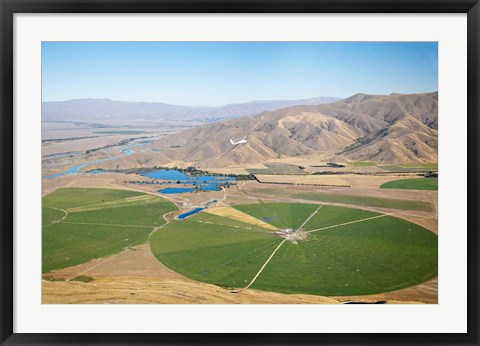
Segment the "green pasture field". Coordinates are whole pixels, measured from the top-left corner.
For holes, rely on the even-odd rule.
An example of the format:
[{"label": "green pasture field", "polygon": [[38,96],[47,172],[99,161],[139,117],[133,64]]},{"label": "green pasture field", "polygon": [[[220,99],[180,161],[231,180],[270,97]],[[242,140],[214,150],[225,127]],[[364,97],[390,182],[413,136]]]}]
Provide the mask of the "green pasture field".
[{"label": "green pasture field", "polygon": [[278,237],[273,237],[268,231],[251,231],[212,224],[196,223],[197,215],[182,221],[174,221],[151,236],[150,241],[152,252],[162,263],[179,273],[193,279],[226,287],[245,287],[282,239]]},{"label": "green pasture field", "polygon": [[399,165],[402,167],[409,168],[413,168],[430,169],[434,170],[438,169],[438,163],[414,163],[410,164],[405,164]]},{"label": "green pasture field", "polygon": [[51,206],[65,209],[69,208],[80,207],[113,201],[117,201],[122,199],[144,195],[142,193],[133,191],[109,189],[83,188],[61,188],[42,199],[42,207]]},{"label": "green pasture field", "polygon": [[300,193],[293,196],[294,198],[298,198],[322,202],[326,202],[348,204],[363,206],[408,210],[428,211],[432,211],[432,207],[429,202],[409,200],[399,199],[392,199],[379,197],[357,196],[334,194],[319,192],[306,192],[304,193]]},{"label": "green pasture field", "polygon": [[63,211],[49,207],[45,207],[43,208],[42,209],[42,227],[44,227],[60,220],[66,215]]},{"label": "green pasture field", "polygon": [[261,204],[245,205],[239,205],[234,207],[239,210],[255,217],[261,220],[271,224],[279,228],[285,229],[289,228],[292,229],[297,228],[320,206],[312,204],[307,204],[269,203],[259,203]]},{"label": "green pasture field", "polygon": [[296,245],[287,241],[275,255],[265,271],[251,287],[263,290],[285,293],[303,293],[330,296],[373,294],[409,287],[431,279],[437,275],[437,236],[431,232],[411,223],[392,217],[384,217],[311,233],[309,237]]},{"label": "green pasture field", "polygon": [[[107,256],[118,252],[127,247],[133,246],[145,241],[154,228],[164,224],[163,215],[177,209],[175,205],[161,197],[131,191],[108,189],[61,188],[42,199],[42,269],[43,273],[83,263],[93,259]],[[61,220],[67,212],[67,217]]]},{"label": "green pasture field", "polygon": [[406,173],[424,172],[432,170],[437,170],[438,166],[437,164],[409,164],[399,165],[391,164],[389,165],[379,165],[378,167],[384,170],[389,172]]},{"label": "green pasture field", "polygon": [[415,179],[404,179],[387,182],[380,186],[381,188],[400,189],[426,190],[438,190],[438,178],[417,178]]},{"label": "green pasture field", "polygon": [[348,165],[350,166],[357,167],[361,167],[376,166],[377,164],[376,162],[366,161],[356,161],[352,162],[349,162]]},{"label": "green pasture field", "polygon": [[[331,296],[372,294],[400,289],[421,283],[437,275],[437,235],[415,224],[393,217],[362,210],[333,206],[322,206],[303,228],[308,234],[307,238],[295,244],[287,240],[283,243],[251,287],[255,289],[285,293],[301,293]],[[247,286],[283,239],[266,230],[249,231],[233,227],[236,220],[225,221],[223,217],[217,216],[211,220],[212,224],[201,223],[203,212],[185,220],[172,222],[153,235],[150,240],[152,252],[164,264],[181,274],[196,280],[230,288],[242,288]],[[235,206],[239,210],[279,227],[294,228],[300,226],[320,205],[277,203],[261,204]]]},{"label": "green pasture field", "polygon": [[309,231],[321,228],[331,227],[332,226],[359,220],[375,217],[381,215],[381,214],[361,209],[347,208],[328,205],[322,205],[316,214],[304,225],[302,229]]}]

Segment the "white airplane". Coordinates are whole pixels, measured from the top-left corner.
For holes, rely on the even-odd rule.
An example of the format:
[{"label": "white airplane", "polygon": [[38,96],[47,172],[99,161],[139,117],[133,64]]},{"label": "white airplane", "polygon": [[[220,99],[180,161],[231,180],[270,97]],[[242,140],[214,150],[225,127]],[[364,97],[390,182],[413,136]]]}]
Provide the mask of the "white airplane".
[{"label": "white airplane", "polygon": [[254,131],[255,128],[263,121],[264,117],[262,116],[260,120],[255,125],[240,141],[236,142],[233,141],[233,136],[230,140],[230,143],[234,146],[236,146],[240,144],[245,144],[247,143],[247,139],[246,139],[249,134]]},{"label": "white airplane", "polygon": [[239,141],[238,142],[234,142],[233,140],[233,136],[230,140],[230,143],[233,145],[235,145],[247,143],[246,137],[245,137]]},{"label": "white airplane", "polygon": [[232,147],[227,151],[218,157],[218,159],[220,159],[233,150],[239,145],[242,144],[246,144],[247,142],[247,136],[263,121],[264,117],[262,116],[260,120],[258,122],[240,141],[236,142],[233,139],[233,137],[229,140],[232,145]]}]

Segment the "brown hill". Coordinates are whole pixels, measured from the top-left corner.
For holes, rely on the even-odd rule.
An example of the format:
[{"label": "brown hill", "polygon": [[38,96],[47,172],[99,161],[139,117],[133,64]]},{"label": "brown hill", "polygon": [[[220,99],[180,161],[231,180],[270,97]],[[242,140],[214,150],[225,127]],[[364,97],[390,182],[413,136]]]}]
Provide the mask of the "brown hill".
[{"label": "brown hill", "polygon": [[[369,160],[396,163],[429,162],[437,161],[438,121],[438,92],[415,94],[370,95],[358,94],[344,100],[329,104],[298,106],[291,107],[255,116],[246,116],[226,122],[219,122],[192,129],[160,139],[149,147],[154,150],[132,158],[147,166],[154,164],[167,164],[173,162],[191,164],[201,167],[222,167],[231,165],[259,163],[281,158],[321,154],[332,159],[339,155],[348,160]],[[232,137],[237,141],[243,138],[263,116],[263,120],[247,137],[248,142],[233,149],[229,141]]]}]

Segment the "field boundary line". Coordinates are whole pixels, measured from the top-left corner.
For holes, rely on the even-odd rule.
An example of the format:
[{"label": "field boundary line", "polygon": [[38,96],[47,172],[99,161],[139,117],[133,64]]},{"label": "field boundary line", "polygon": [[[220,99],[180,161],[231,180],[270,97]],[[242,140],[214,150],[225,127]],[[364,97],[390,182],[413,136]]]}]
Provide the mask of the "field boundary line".
[{"label": "field boundary line", "polygon": [[247,286],[240,290],[244,290],[247,289],[255,282],[258,277],[263,271],[264,269],[273,257],[275,254],[280,248],[287,240],[288,239],[284,239],[275,249],[270,256],[257,273]]},{"label": "field boundary line", "polygon": [[65,213],[65,214],[62,219],[58,220],[55,221],[49,224],[42,227],[43,228],[45,228],[54,224],[60,223],[61,222],[67,218],[68,214],[69,213],[65,210],[60,208],[47,206],[44,208],[56,209],[54,210],[59,210]]},{"label": "field boundary line", "polygon": [[[86,273],[93,269],[94,269],[110,261],[115,258],[121,254],[127,249],[131,248],[135,242],[134,242],[129,245],[128,245],[123,248],[118,252],[109,256],[105,260],[100,262],[93,266],[85,270],[80,273],[76,274],[75,276],[70,279],[66,279],[66,281],[69,281]],[[142,244],[146,242],[144,242],[142,243],[135,245],[137,246]]]},{"label": "field boundary line", "polygon": [[123,227],[129,227],[148,228],[155,228],[155,226],[149,226],[137,225],[119,224],[109,224],[95,223],[91,223],[73,222],[61,222],[64,224],[70,224],[89,225],[110,226]]},{"label": "field boundary line", "polygon": [[[99,210],[106,209],[110,209],[126,207],[135,206],[135,205],[154,204],[155,202],[155,196],[151,195],[144,196],[139,196],[143,199],[132,200],[120,199],[112,201],[101,203],[96,203],[78,207],[68,208],[67,210],[71,213]],[[143,204],[139,203],[143,201]]]},{"label": "field boundary line", "polygon": [[367,218],[353,221],[348,222],[340,224],[329,226],[328,226],[321,228],[308,231],[306,231],[306,233],[310,233],[327,229],[329,229],[346,225],[362,222],[366,221],[383,217],[388,216],[394,215],[394,213],[389,213],[387,214],[378,215],[376,216]]},{"label": "field boundary line", "polygon": [[87,269],[82,272],[75,275],[71,278],[64,280],[67,281],[71,281],[71,280],[84,274],[95,268],[108,262],[116,257],[121,253],[122,253],[125,248],[123,249],[121,249],[120,252],[113,255],[112,255],[103,261]]}]

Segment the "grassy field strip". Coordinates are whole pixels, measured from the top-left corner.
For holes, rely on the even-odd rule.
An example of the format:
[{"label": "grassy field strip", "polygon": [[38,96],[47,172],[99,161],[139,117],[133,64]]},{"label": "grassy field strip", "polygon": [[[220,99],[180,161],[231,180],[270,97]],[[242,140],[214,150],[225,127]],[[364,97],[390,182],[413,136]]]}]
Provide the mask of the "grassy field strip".
[{"label": "grassy field strip", "polygon": [[47,208],[53,209],[61,211],[65,214],[62,219],[58,220],[55,221],[49,224],[42,227],[43,228],[50,226],[54,224],[62,222],[68,216],[68,212],[65,210],[60,208],[54,207],[44,207]]},{"label": "grassy field strip", "polygon": [[322,207],[322,205],[321,205],[309,216],[299,228],[300,229],[316,214]]},{"label": "grassy field strip", "polygon": [[[194,220],[190,220],[193,222],[197,222],[203,224],[207,224],[212,225],[225,227],[230,228],[234,228],[240,232],[243,233],[251,233],[256,234],[260,233],[260,232],[264,233],[268,230],[263,230],[263,232],[262,231],[250,228],[233,225],[230,225],[218,223],[213,223],[208,221]],[[270,233],[265,233],[268,234],[272,234]]]},{"label": "grassy field strip", "polygon": [[154,196],[150,195],[147,195],[143,196],[139,196],[129,197],[125,198],[125,201],[137,201],[146,200],[154,198]]},{"label": "grassy field strip", "polygon": [[335,228],[338,227],[351,224],[362,222],[383,217],[388,216],[394,215],[394,213],[387,213],[389,214],[384,214],[376,216],[358,220],[348,222],[336,225],[329,226],[321,228],[308,231],[306,231],[306,233],[310,233],[327,229]]},{"label": "grassy field strip", "polygon": [[[231,227],[239,229],[252,230],[252,228],[250,227],[242,227],[238,226],[228,225],[216,223],[214,224],[225,227]],[[213,224],[212,222],[199,220],[191,220],[200,223]]]},{"label": "grassy field strip", "polygon": [[97,223],[93,223],[75,222],[62,222],[62,224],[68,224],[87,225],[106,226],[128,227],[147,228],[155,228],[155,226],[148,226],[136,225],[118,224],[111,224]]},{"label": "grassy field strip", "polygon": [[288,239],[284,239],[275,249],[267,260],[260,269],[255,276],[245,288],[242,289],[248,289],[255,281],[262,272],[267,265],[273,257],[275,254],[280,248],[287,240]]},{"label": "grassy field strip", "polygon": [[[71,213],[78,212],[96,210],[109,208],[122,207],[132,205],[132,203],[150,201],[155,203],[155,196],[145,196],[148,198],[136,199],[128,199],[116,200],[102,203],[98,203],[77,207],[67,209],[67,211]],[[144,197],[143,195],[139,197]]]}]

